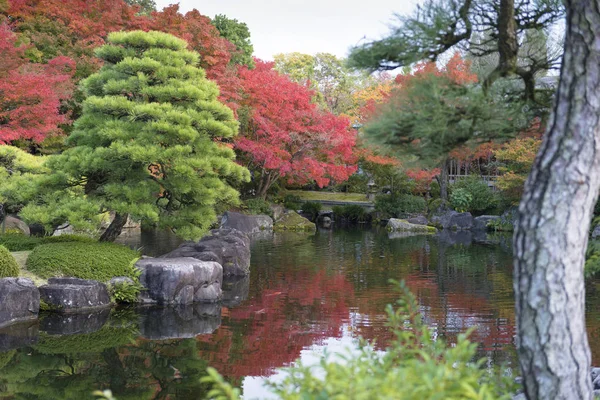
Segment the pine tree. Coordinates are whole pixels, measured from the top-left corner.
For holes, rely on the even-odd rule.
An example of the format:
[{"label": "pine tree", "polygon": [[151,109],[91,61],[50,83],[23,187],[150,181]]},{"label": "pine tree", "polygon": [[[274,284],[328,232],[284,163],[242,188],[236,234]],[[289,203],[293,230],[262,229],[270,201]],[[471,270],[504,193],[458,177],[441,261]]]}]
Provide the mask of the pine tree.
[{"label": "pine tree", "polygon": [[22,215],[27,219],[51,225],[68,221],[75,226],[90,227],[102,213],[114,211],[116,216],[100,240],[111,241],[118,236],[128,216],[174,230],[181,237],[191,239],[200,237],[216,219],[216,207],[237,202],[238,194],[228,183],[249,178],[248,171],[235,163],[233,150],[223,142],[237,135],[238,124],[229,108],[218,101],[219,90],[216,84],[206,79],[205,71],[197,67],[199,54],[186,50],[187,43],[171,35],[159,32],[132,31],[110,33],[107,44],[97,49],[96,53],[104,62],[104,68],[81,83],[86,96],[81,117],[75,123],[74,130],[68,139],[69,149],[62,154],[49,159],[47,165],[53,172],[37,183],[44,192],[38,200],[24,207]]}]

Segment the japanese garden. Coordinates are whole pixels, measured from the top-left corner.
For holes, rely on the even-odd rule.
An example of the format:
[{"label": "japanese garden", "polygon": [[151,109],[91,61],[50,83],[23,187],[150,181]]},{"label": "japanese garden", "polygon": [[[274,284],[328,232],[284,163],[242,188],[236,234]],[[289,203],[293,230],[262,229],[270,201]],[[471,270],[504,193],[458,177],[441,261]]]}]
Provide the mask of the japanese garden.
[{"label": "japanese garden", "polygon": [[201,4],[158,4],[153,0],[0,0],[0,399],[481,399],[592,399],[600,396],[600,201],[600,4],[592,0],[422,0],[411,10],[396,15],[383,37],[346,41],[344,56],[322,51],[301,52],[288,41],[286,51],[259,57],[258,45],[277,38],[268,25],[254,24],[255,13],[207,13]]}]

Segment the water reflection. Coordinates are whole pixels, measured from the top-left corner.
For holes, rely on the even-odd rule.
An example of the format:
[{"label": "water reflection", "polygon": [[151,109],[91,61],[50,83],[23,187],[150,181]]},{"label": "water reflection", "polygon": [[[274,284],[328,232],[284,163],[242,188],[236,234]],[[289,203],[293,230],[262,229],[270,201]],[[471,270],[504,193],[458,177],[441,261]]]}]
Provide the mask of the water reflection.
[{"label": "water reflection", "polygon": [[[391,337],[385,325],[384,307],[397,298],[390,279],[404,279],[417,298],[424,318],[437,337],[453,342],[458,334],[477,326],[472,338],[479,343],[479,356],[488,358],[490,364],[515,363],[513,340],[515,329],[510,239],[502,236],[484,237],[460,234],[390,238],[385,231],[338,231],[323,230],[312,236],[279,234],[253,241],[251,276],[224,284],[224,302],[219,305],[177,308],[145,308],[112,310],[106,319],[90,319],[93,329],[85,330],[81,319],[67,323],[42,319],[39,332],[32,326],[10,337],[30,338],[6,348],[25,347],[0,354],[0,396],[40,399],[87,399],[93,389],[111,388],[118,399],[200,399],[207,390],[197,380],[210,364],[236,385],[243,385],[246,398],[262,397],[266,392],[258,378],[278,373],[278,368],[288,365],[298,357],[309,359],[327,346],[350,343],[359,336],[377,341],[376,348],[383,349]],[[593,334],[600,332],[597,321],[589,325]],[[72,334],[58,334],[60,325]],[[155,243],[177,243],[155,238]],[[160,249],[161,254],[173,247]],[[0,330],[0,345],[4,339]]]}]

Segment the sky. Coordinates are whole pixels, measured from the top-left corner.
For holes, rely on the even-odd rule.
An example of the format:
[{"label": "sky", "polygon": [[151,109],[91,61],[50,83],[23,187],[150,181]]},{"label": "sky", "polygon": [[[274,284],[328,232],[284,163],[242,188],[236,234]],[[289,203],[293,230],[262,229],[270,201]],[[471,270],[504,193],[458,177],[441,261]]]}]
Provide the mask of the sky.
[{"label": "sky", "polygon": [[346,57],[349,48],[367,39],[379,39],[389,31],[388,25],[394,21],[394,13],[403,14],[411,13],[418,0],[232,0],[156,0],[157,8],[161,9],[167,5],[174,3],[180,3],[180,11],[185,12],[195,8],[202,14],[212,18],[218,13],[248,24],[256,56],[264,60],[272,60],[274,54],[296,52],[311,54],[321,52],[332,53],[339,57]]}]

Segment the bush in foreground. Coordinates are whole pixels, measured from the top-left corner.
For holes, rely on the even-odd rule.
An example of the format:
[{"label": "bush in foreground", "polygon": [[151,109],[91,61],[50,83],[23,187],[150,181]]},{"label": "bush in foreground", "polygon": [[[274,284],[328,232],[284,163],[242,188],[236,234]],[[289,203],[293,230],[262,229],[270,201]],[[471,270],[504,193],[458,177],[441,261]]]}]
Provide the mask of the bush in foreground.
[{"label": "bush in foreground", "polygon": [[[459,335],[456,346],[450,346],[440,339],[434,340],[433,332],[424,324],[417,301],[402,282],[400,286],[402,298],[395,309],[389,304],[387,308],[388,325],[394,334],[394,339],[384,355],[377,351],[365,341],[361,341],[359,351],[348,355],[338,361],[325,356],[317,366],[304,366],[300,362],[287,370],[289,374],[281,383],[270,383],[273,392],[281,399],[397,399],[410,400],[433,399],[477,399],[481,400],[510,399],[513,389],[510,378],[503,377],[500,372],[488,372],[483,368],[484,360],[473,362],[477,345],[468,341],[467,334]],[[231,386],[213,369],[209,368],[207,377],[202,380],[212,384],[213,388],[207,397],[232,400],[240,398],[240,391]]]},{"label": "bush in foreground", "polygon": [[93,243],[97,241],[90,237],[78,235],[68,234],[57,236],[50,236],[42,237],[28,236],[18,233],[8,233],[0,236],[0,245],[4,246],[11,251],[25,251],[32,250],[36,247],[43,244],[73,242],[78,242]]},{"label": "bush in foreground", "polygon": [[19,267],[16,261],[9,251],[6,247],[0,245],[0,278],[13,277],[17,277],[19,274]]},{"label": "bush in foreground", "polygon": [[27,261],[27,270],[43,278],[62,276],[75,277],[85,279],[91,279],[105,282],[116,276],[128,276],[133,278],[131,264],[139,257],[139,253],[121,245],[106,243],[93,243],[69,242],[67,243],[56,243],[40,245],[33,250]]}]

